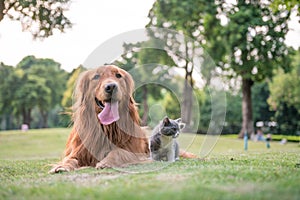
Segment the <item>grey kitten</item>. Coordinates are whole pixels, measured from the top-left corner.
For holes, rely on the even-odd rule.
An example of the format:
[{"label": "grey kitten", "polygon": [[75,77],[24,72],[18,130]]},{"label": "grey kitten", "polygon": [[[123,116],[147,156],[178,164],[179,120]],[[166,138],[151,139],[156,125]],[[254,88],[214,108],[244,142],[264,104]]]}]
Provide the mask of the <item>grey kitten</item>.
[{"label": "grey kitten", "polygon": [[185,124],[181,122],[181,118],[174,120],[170,119],[166,117],[154,128],[153,133],[150,139],[150,154],[152,159],[158,161],[163,161],[174,162],[174,161],[179,159],[179,147],[178,143],[176,139],[179,135],[180,131],[184,128]]}]

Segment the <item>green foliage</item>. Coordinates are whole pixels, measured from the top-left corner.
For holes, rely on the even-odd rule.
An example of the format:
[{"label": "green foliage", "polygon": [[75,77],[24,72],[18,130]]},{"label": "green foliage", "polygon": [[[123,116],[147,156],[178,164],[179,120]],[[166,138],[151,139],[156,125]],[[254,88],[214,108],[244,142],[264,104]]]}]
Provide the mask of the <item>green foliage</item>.
[{"label": "green foliage", "polygon": [[[254,82],[266,80],[264,79],[268,77],[272,77],[275,69],[282,67],[285,71],[289,70],[290,59],[287,55],[290,51],[284,43],[285,36],[289,29],[287,22],[290,14],[289,10],[282,9],[277,11],[270,9],[269,2],[253,1],[237,1],[237,3],[232,3],[225,1],[180,1],[176,0],[168,1],[161,0],[156,1],[149,13],[150,22],[147,26],[155,26],[174,29],[190,37],[194,42],[187,42],[186,49],[186,55],[191,60],[196,56],[200,56],[188,52],[193,52],[194,48],[204,48],[214,60],[217,66],[221,68],[229,78],[235,77],[242,77],[243,81],[243,93],[245,106],[243,112],[243,126],[248,132],[252,132],[252,121],[251,88]],[[207,62],[205,57],[201,71],[209,84],[216,69],[214,64]],[[171,51],[178,52],[180,44],[172,44]],[[221,19],[226,18],[226,22],[221,24]],[[186,79],[190,71],[186,71]],[[187,66],[192,63],[185,61]],[[191,49],[187,48],[189,45]]]},{"label": "green foliage", "polygon": [[[25,78],[22,82],[22,86],[18,88],[17,96],[16,101],[16,106],[22,113],[24,109],[29,111],[28,115],[30,115],[31,110],[36,106],[39,108],[42,118],[42,127],[48,127],[48,115],[49,111],[53,109],[56,105],[60,105],[63,93],[65,89],[66,85],[67,73],[60,68],[60,64],[51,59],[38,59],[32,56],[27,56],[17,65],[17,69],[21,69],[24,70]],[[30,119],[25,120],[24,118],[24,123],[30,124]],[[26,101],[24,104],[24,100],[28,101],[28,104]]]},{"label": "green foliage", "polygon": [[298,0],[273,0],[271,6],[272,9],[276,11],[286,10],[284,9],[291,11],[294,9],[295,11],[297,8],[298,16],[300,13],[300,4]]},{"label": "green foliage", "polygon": [[[226,115],[225,124],[222,131],[222,134],[227,134],[238,133],[241,127],[241,123],[242,119],[241,110],[242,106],[241,105],[241,100],[242,98],[240,93],[234,94],[233,95],[230,91],[226,91]],[[212,122],[212,108],[211,101],[212,101],[211,97],[212,93],[216,93],[218,92],[210,88],[205,88],[205,98],[200,107],[200,114],[199,131],[200,133],[204,133],[206,134],[210,124],[215,122]],[[223,109],[218,109],[218,103],[217,103],[212,106],[216,106],[214,108],[215,112],[217,112]]]},{"label": "green foliage", "polygon": [[270,83],[269,85],[271,93],[271,95],[269,99],[269,102],[273,109],[275,109],[279,106],[280,102],[284,102],[289,106],[294,106],[298,111],[300,114],[300,82],[299,78],[300,74],[300,49],[295,56],[294,54],[292,65],[291,64],[292,68],[291,72],[285,73],[282,71],[278,70],[276,75]]},{"label": "green foliage", "polygon": [[[155,26],[169,29],[173,29],[185,35],[186,39],[185,44],[181,44],[178,40],[173,38],[170,40],[169,36],[165,36],[164,40],[168,41],[166,45],[171,52],[176,52],[179,60],[185,58],[186,67],[195,57],[203,59],[201,66],[201,71],[208,84],[212,78],[215,67],[215,63],[212,63],[205,53],[197,54],[195,50],[197,49],[203,52],[203,47],[206,52],[216,60],[220,60],[223,55],[225,50],[224,43],[221,33],[223,32],[223,27],[221,27],[220,21],[217,17],[217,5],[212,1],[199,0],[195,1],[194,0],[182,1],[178,0],[168,1],[160,0],[156,1],[149,13],[150,23],[146,26]],[[186,74],[194,72],[186,69]],[[193,66],[196,63],[192,63]]]},{"label": "green foliage", "polygon": [[290,60],[288,55],[291,50],[284,44],[285,36],[289,29],[288,25],[288,21],[290,14],[288,10],[274,11],[271,9],[268,1],[263,1],[255,0],[253,1],[238,1],[235,3],[231,4],[225,1],[219,1],[218,3],[223,15],[227,17],[228,21],[221,29],[219,33],[224,39],[224,43],[226,50],[221,60],[217,59],[219,66],[233,76],[242,78],[243,110],[242,108],[243,116],[242,129],[240,132],[241,137],[246,130],[250,134],[254,132],[253,125],[253,117],[251,96],[251,88],[254,83],[262,81],[274,75],[274,69],[281,68],[288,72],[290,65]]},{"label": "green foliage", "polygon": [[226,126],[223,127],[222,133],[226,134],[231,133],[237,133],[239,132],[241,128],[242,116],[242,104],[241,106],[242,98],[241,93],[233,94],[229,91],[230,92],[226,92]]},{"label": "green foliage", "polygon": [[[148,17],[149,15],[150,20],[149,24],[160,27],[167,28],[171,28],[179,31],[183,31],[183,33],[189,37],[194,38],[194,32],[204,30],[198,27],[204,26],[204,22],[211,21],[210,19],[215,17],[216,11],[216,7],[213,1],[209,1],[199,0],[198,1],[190,0],[183,1],[177,0],[168,1],[162,0],[157,0],[150,11]],[[198,33],[199,36],[203,33]]]},{"label": "green foliage", "polygon": [[[10,108],[7,106],[10,102],[12,98],[14,92],[15,86],[15,78],[17,75],[18,74],[14,73],[14,69],[12,66],[8,66],[1,62],[0,65],[0,108],[2,114],[5,114],[9,112],[11,108]],[[12,89],[7,89],[9,87]]]},{"label": "green foliage", "polygon": [[275,112],[270,110],[270,107],[268,103],[267,104],[267,100],[269,97],[270,93],[268,85],[268,82],[263,82],[259,83],[255,83],[252,88],[252,93],[253,111],[254,115],[253,116],[254,122],[261,121],[268,122],[274,120],[274,118]]},{"label": "green foliage", "polygon": [[176,119],[180,117],[180,111],[181,113],[180,106],[180,102],[178,102],[178,99],[173,93],[169,92],[164,96],[164,106],[166,110],[168,117],[173,118],[171,119]]},{"label": "green foliage", "polygon": [[[165,42],[164,47],[168,52],[172,52],[172,57],[176,63],[176,67],[183,68],[185,71],[185,76],[184,85],[181,103],[181,113],[182,119],[186,124],[186,129],[191,129],[193,125],[193,117],[198,114],[198,112],[194,113],[193,104],[193,100],[192,98],[194,85],[193,74],[194,68],[199,64],[195,59],[201,59],[201,69],[208,83],[210,82],[211,76],[211,71],[214,66],[203,50],[203,46],[214,48],[214,44],[219,44],[219,42],[213,42],[220,38],[215,37],[212,41],[210,35],[209,30],[211,30],[211,25],[220,25],[216,19],[216,7],[213,1],[208,1],[201,0],[197,1],[189,0],[185,1],[175,0],[170,1],[158,0],[154,4],[148,15],[150,21],[148,25],[149,27],[154,26],[169,29],[173,29],[184,35],[184,39],[179,39],[176,34],[154,33],[149,33],[153,36]],[[217,55],[219,51],[213,53]],[[218,45],[220,50],[220,45]]]},{"label": "green foliage", "polygon": [[83,66],[80,65],[80,66],[73,70],[70,74],[70,76],[68,80],[66,85],[66,89],[63,94],[63,99],[62,97],[61,105],[66,109],[67,109],[71,107],[73,103],[72,100],[74,89],[75,84],[81,72],[83,72],[85,70]]},{"label": "green foliage", "polygon": [[[59,112],[58,106],[60,105],[63,93],[65,89],[66,85],[67,74],[64,70],[60,68],[60,64],[50,59],[38,59],[33,56],[27,56],[18,64],[16,68],[6,66],[1,63],[1,76],[3,76],[1,87],[2,94],[0,98],[3,111],[1,114],[4,119],[8,116],[13,116],[16,118],[22,117],[22,122],[18,121],[17,128],[19,128],[21,122],[30,125],[33,119],[32,116],[33,109],[38,109],[38,114],[34,117],[40,119],[31,127],[47,127],[49,114],[51,110],[55,109]],[[14,127],[6,127],[10,129]]]},{"label": "green foliage", "polygon": [[70,28],[72,25],[69,19],[65,15],[65,11],[68,10],[70,0],[50,0],[52,1],[44,0],[39,1],[35,0],[30,1],[26,0],[0,0],[0,21],[3,19],[4,15],[14,20],[20,21],[24,30],[27,30],[31,32],[34,38],[44,38],[53,35],[54,31],[58,30],[62,32],[67,28]]},{"label": "green foliage", "polygon": [[274,117],[274,121],[278,122],[277,123],[276,131],[277,133],[281,133],[287,135],[294,135],[299,134],[300,126],[300,120],[299,122],[300,117],[300,113],[292,106],[288,106],[285,102],[281,102],[279,106],[276,110],[275,116]]},{"label": "green foliage", "polygon": [[150,48],[159,44],[156,44],[157,40],[151,38],[147,41],[134,44],[124,44],[124,53],[119,60],[114,63],[119,66],[126,70],[132,75],[134,80],[135,80],[136,90],[134,94],[135,101],[141,105],[139,111],[139,112],[142,117],[142,125],[146,125],[152,120],[148,118],[149,114],[149,99],[159,100],[163,98],[162,93],[164,87],[158,84],[154,84],[150,81],[160,80],[162,83],[168,73],[169,68],[175,65],[173,61],[164,49]]},{"label": "green foliage", "polygon": [[[20,84],[16,91],[15,90],[15,94],[11,103],[12,105],[16,110],[16,114],[23,114],[24,110],[28,110],[29,113],[33,107],[38,106],[40,106],[42,110],[43,109],[45,105],[49,105],[51,101],[51,93],[50,89],[46,86],[46,81],[44,78],[40,77],[36,74],[27,74],[24,70],[23,72],[23,76],[20,77]],[[24,123],[30,123],[30,121],[24,121]]]},{"label": "green foliage", "polygon": [[[269,8],[268,2],[252,1],[238,1],[237,5],[233,5],[228,8],[226,3],[223,3],[222,8],[229,20],[228,24],[223,27],[223,31],[226,44],[228,50],[226,58],[223,62],[230,64],[230,68],[233,69],[236,74],[241,76],[245,79],[250,79],[255,82],[263,80],[267,77],[272,77],[275,68],[281,67],[286,70],[288,70],[290,61],[287,55],[289,51],[284,42],[284,38],[289,29],[287,24],[290,13],[288,11],[274,12]],[[221,66],[225,69],[227,67]]]},{"label": "green foliage", "polygon": [[70,73],[68,75],[68,79],[66,85],[66,89],[64,90],[61,102],[60,116],[60,120],[58,124],[59,124],[64,127],[67,127],[71,125],[72,107],[73,103],[73,94],[76,82],[77,81],[80,74],[82,72],[86,70],[82,65],[81,65],[76,68]]},{"label": "green foliage", "polygon": [[281,70],[277,70],[277,74],[269,84],[270,92],[270,97],[268,98],[268,102],[271,107],[275,112],[275,120],[278,124],[278,131],[283,132],[290,134],[294,134],[300,130],[300,125],[299,121],[300,115],[300,98],[299,100],[300,92],[300,82],[299,77],[300,73],[300,55],[299,51],[294,55],[292,65],[292,69],[289,73],[285,73]]},{"label": "green foliage", "polygon": [[272,141],[282,141],[280,140],[285,139],[289,142],[291,142],[300,143],[300,136],[298,135],[272,135]]}]

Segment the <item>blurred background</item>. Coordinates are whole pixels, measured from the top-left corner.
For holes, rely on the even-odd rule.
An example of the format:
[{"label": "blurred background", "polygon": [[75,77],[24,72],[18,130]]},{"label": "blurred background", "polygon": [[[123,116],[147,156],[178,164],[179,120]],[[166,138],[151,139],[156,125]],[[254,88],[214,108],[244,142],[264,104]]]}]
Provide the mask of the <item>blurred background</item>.
[{"label": "blurred background", "polygon": [[[149,113],[161,109],[155,105],[162,105],[167,115],[172,118],[182,117],[188,128],[196,124],[197,133],[206,133],[211,120],[211,101],[210,94],[213,89],[209,87],[215,76],[221,76],[225,84],[226,102],[226,117],[221,134],[238,134],[241,138],[245,133],[252,135],[259,132],[286,135],[300,135],[300,20],[299,16],[300,6],[298,0],[256,0],[248,1],[218,0],[212,1],[194,0],[102,1],[91,0],[81,1],[57,0],[46,1],[42,0],[17,1],[13,0],[0,0],[0,130],[20,129],[25,123],[30,128],[70,127],[70,111],[74,84],[78,76],[86,68],[82,64],[89,54],[101,43],[120,33],[146,27],[156,27],[172,29],[188,37],[189,40],[180,41],[172,39],[173,36],[149,32],[149,40],[131,44],[123,43],[124,53],[113,63],[129,71],[135,66],[150,63],[157,63],[157,68],[145,69],[144,75],[155,74],[158,70],[164,74],[172,73],[172,70],[180,69],[181,75],[172,79],[172,84],[182,90],[183,98],[179,100],[166,88],[151,84],[140,87],[135,92],[135,98],[138,103],[142,125],[153,126]],[[203,50],[209,55],[214,63],[201,62],[201,77],[197,76],[194,67],[198,61],[194,58],[203,56]],[[155,38],[166,42],[162,49],[143,48],[155,42]],[[198,110],[192,109],[195,102],[200,106]],[[202,85],[194,84],[201,78]],[[196,95],[197,102],[193,101],[192,94]],[[183,87],[178,83],[182,83],[191,87]],[[169,53],[180,51],[179,55]],[[194,115],[200,115],[199,119]]]}]

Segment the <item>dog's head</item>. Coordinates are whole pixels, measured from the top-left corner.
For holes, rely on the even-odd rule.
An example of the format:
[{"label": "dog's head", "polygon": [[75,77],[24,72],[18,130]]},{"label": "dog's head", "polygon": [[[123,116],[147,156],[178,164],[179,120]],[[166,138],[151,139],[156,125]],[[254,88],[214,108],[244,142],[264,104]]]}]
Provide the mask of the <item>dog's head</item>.
[{"label": "dog's head", "polygon": [[102,124],[107,125],[113,123],[119,119],[119,107],[128,107],[128,103],[133,102],[132,95],[134,88],[134,83],[132,78],[129,73],[122,69],[116,66],[112,65],[107,65],[101,67],[84,72],[78,82],[75,91],[75,96],[77,99],[80,98],[81,104],[92,104],[95,109],[99,119]]}]

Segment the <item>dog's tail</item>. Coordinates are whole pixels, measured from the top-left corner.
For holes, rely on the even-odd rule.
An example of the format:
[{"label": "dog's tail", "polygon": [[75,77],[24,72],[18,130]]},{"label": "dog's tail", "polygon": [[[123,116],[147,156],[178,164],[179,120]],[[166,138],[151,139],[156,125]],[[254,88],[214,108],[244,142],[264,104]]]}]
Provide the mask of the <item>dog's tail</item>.
[{"label": "dog's tail", "polygon": [[197,158],[199,157],[195,154],[188,152],[184,150],[180,149],[179,154],[180,157],[185,158]]}]

